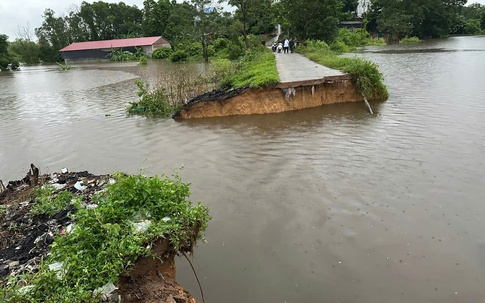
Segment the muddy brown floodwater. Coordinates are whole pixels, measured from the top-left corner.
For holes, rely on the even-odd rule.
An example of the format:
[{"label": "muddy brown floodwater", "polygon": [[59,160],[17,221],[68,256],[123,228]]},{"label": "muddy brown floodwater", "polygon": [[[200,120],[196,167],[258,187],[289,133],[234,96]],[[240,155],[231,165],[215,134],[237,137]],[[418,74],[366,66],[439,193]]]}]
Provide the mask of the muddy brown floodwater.
[{"label": "muddy brown floodwater", "polygon": [[[136,172],[142,169],[145,174],[171,173],[178,170],[185,182],[191,182],[192,200],[209,205],[213,217],[206,235],[208,243],[198,245],[195,260],[207,303],[232,302],[357,302],[361,303],[456,302],[485,302],[485,95],[485,41],[483,37],[458,37],[414,44],[367,48],[354,55],[376,61],[384,75],[391,96],[387,102],[373,105],[376,116],[370,116],[363,104],[341,104],[281,114],[203,119],[176,122],[171,119],[150,119],[126,116],[122,108],[136,97],[135,78],[140,76],[154,82],[161,73],[181,66],[160,62],[141,67],[134,64],[98,64],[60,73],[55,67],[26,67],[15,73],[0,73],[0,180],[13,180],[23,177],[26,168],[32,161],[44,172],[55,172],[66,166],[72,171],[87,170],[97,175],[117,171]],[[186,261],[177,260],[177,281],[200,299],[197,284]],[[194,71],[204,67],[192,65]]]}]

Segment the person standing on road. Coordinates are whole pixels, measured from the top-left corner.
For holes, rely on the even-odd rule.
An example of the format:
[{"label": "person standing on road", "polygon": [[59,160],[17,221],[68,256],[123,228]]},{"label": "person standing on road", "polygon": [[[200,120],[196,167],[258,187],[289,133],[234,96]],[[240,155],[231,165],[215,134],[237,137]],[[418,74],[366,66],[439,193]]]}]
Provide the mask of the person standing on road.
[{"label": "person standing on road", "polygon": [[294,47],[295,45],[294,40],[292,37],[289,41],[289,49],[291,53],[294,53]]},{"label": "person standing on road", "polygon": [[284,44],[283,47],[284,53],[288,53],[289,44],[289,40],[287,38],[284,40]]}]

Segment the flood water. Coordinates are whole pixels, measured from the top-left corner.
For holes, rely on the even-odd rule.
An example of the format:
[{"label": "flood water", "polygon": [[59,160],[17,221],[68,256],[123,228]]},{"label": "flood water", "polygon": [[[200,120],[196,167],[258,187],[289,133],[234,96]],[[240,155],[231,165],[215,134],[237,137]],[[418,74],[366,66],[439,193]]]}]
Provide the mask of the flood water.
[{"label": "flood water", "polygon": [[[150,175],[180,171],[183,180],[191,183],[192,199],[208,205],[213,218],[206,233],[207,243],[200,243],[194,258],[207,303],[287,302],[396,303],[419,302],[485,302],[485,46],[483,37],[458,37],[413,44],[366,48],[355,56],[367,58],[380,65],[390,94],[389,101],[372,104],[376,116],[370,116],[363,104],[342,104],[272,115],[215,118],[176,122],[171,119],[150,119],[125,115],[124,106],[137,98],[134,78],[151,79],[179,66],[161,62],[142,67],[132,64],[99,64],[62,72],[53,67],[26,67],[15,73],[0,73],[0,179],[6,181],[23,177],[32,161],[44,172],[55,172],[66,166],[72,171],[86,170],[99,174],[121,171],[135,173],[141,170]],[[178,281],[200,300],[197,283],[186,260],[178,259]]]}]

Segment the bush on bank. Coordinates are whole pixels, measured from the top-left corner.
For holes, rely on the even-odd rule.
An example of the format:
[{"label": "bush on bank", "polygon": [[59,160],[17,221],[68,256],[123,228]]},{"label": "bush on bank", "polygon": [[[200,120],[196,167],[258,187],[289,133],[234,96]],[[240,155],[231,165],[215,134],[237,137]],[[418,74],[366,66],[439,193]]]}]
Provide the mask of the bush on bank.
[{"label": "bush on bank", "polygon": [[[94,208],[81,207],[80,199],[74,199],[73,202],[78,211],[72,215],[74,222],[72,230],[57,236],[51,247],[50,255],[42,261],[38,272],[19,277],[12,277],[5,288],[0,288],[0,300],[9,303],[25,303],[54,302],[58,303],[99,302],[100,298],[94,291],[110,282],[115,284],[122,273],[128,271],[139,257],[151,255],[151,244],[159,238],[168,238],[176,251],[189,251],[197,238],[201,238],[210,218],[206,207],[200,204],[194,205],[187,199],[190,195],[189,184],[183,183],[177,175],[171,178],[165,176],[151,178],[140,175],[115,174],[116,183],[107,186],[106,191],[95,194],[92,198],[92,202],[98,205]],[[51,270],[48,265],[58,264],[57,270]],[[139,226],[147,228],[140,231]]]},{"label": "bush on bank", "polygon": [[135,82],[139,90],[138,93],[140,100],[135,102],[131,102],[126,110],[131,114],[140,114],[148,116],[152,116],[169,117],[181,107],[183,103],[171,101],[166,91],[163,87],[159,87],[153,90],[150,90],[149,85],[138,78]]},{"label": "bush on bank", "polygon": [[337,53],[335,50],[335,45],[333,48],[322,41],[315,41],[307,41],[307,47],[298,47],[297,51],[303,54],[310,59],[325,66],[351,74],[355,80],[357,90],[369,100],[387,100],[388,96],[387,88],[385,86],[383,82],[383,75],[379,72],[378,67],[375,63],[365,59],[359,58],[341,57],[339,56],[341,48]]}]

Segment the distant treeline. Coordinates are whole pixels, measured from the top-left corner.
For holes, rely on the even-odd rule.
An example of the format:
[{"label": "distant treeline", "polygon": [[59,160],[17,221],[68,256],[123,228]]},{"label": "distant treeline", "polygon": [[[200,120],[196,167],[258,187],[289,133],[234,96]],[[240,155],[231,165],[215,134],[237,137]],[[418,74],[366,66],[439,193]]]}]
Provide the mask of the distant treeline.
[{"label": "distant treeline", "polygon": [[[64,15],[59,15],[48,7],[44,12],[42,25],[35,29],[36,40],[26,31],[20,33],[14,42],[8,43],[8,38],[0,38],[0,42],[8,46],[8,54],[0,44],[0,69],[8,61],[16,60],[27,63],[46,62],[53,62],[61,60],[59,50],[73,42],[77,42],[161,35],[171,42],[173,49],[196,42],[203,44],[201,50],[206,55],[208,45],[220,38],[228,39],[243,49],[248,46],[248,36],[268,34],[275,31],[276,24],[281,24],[285,36],[296,37],[300,40],[313,39],[322,40],[329,44],[338,36],[338,22],[353,20],[358,10],[359,0],[221,0],[217,2],[209,0],[192,0],[188,2],[178,3],[174,0],[146,0],[142,9],[122,3],[108,3],[101,1],[92,3],[83,2]],[[371,33],[381,33],[390,40],[398,40],[406,36],[415,36],[421,38],[441,37],[453,34],[479,34],[485,30],[485,6],[476,3],[466,7],[466,0],[361,0],[364,6],[363,25]],[[234,7],[234,12],[230,13],[219,8],[224,4]]]}]

